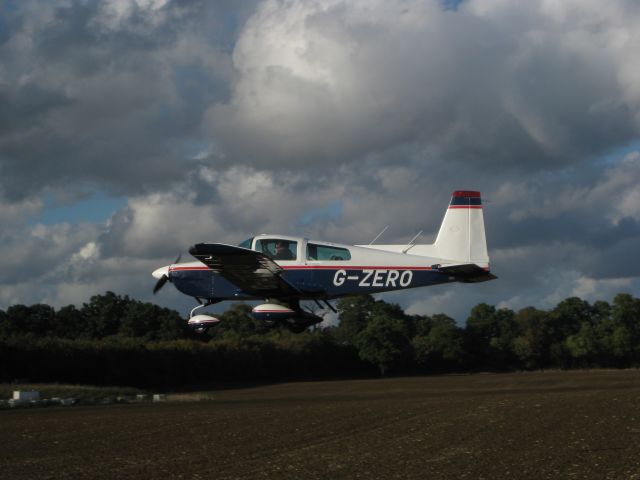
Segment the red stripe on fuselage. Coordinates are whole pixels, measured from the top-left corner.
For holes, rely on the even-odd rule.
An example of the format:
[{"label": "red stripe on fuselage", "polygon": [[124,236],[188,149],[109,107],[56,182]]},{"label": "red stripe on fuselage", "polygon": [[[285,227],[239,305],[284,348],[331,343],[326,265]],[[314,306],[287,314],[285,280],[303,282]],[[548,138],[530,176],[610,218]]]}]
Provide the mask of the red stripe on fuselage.
[{"label": "red stripe on fuselage", "polygon": [[326,269],[330,270],[334,269],[339,270],[432,270],[432,267],[412,266],[362,266],[340,265],[298,265],[286,266],[280,265],[284,269],[289,269],[293,270],[298,269]]},{"label": "red stripe on fuselage", "polygon": [[170,268],[169,271],[188,271],[195,270],[193,271],[206,270],[210,270],[208,267],[204,266],[195,266],[193,267],[180,267]]},{"label": "red stripe on fuselage", "polygon": [[[340,270],[432,270],[432,267],[422,266],[362,266],[340,265],[280,265],[283,269],[288,270],[315,269]],[[170,268],[170,271],[201,271],[212,270],[205,266],[195,266],[193,267],[182,267]]]}]

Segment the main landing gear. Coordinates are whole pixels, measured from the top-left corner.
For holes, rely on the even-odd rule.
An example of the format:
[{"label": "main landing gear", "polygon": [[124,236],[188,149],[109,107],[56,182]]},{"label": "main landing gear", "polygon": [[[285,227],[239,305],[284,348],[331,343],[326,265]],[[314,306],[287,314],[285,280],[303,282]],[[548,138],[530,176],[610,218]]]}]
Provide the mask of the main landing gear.
[{"label": "main landing gear", "polygon": [[254,307],[251,313],[252,317],[257,320],[272,323],[279,323],[284,325],[291,331],[295,333],[301,333],[309,327],[318,323],[322,322],[323,318],[312,313],[301,309],[298,301],[291,302],[290,306],[276,303],[267,299],[267,303]]}]

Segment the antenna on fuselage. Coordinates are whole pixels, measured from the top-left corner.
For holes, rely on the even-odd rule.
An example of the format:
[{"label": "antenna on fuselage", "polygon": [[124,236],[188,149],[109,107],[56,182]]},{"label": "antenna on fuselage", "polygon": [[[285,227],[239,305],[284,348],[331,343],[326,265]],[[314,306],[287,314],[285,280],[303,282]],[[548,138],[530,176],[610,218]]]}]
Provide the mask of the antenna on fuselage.
[{"label": "antenna on fuselage", "polygon": [[415,245],[415,241],[423,232],[423,230],[420,230],[408,243],[407,247],[403,250],[402,249],[402,253],[405,253]]},{"label": "antenna on fuselage", "polygon": [[389,224],[382,229],[382,231],[368,244],[371,245],[389,228]]}]

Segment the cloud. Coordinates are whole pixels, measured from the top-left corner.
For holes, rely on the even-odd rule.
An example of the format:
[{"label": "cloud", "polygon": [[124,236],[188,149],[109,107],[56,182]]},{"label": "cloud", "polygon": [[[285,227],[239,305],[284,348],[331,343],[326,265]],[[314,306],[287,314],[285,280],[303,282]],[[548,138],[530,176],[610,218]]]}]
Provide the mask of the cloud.
[{"label": "cloud", "polygon": [[[8,38],[0,46],[2,65],[0,73],[0,170],[2,177],[0,192],[7,198],[18,199],[52,188],[72,188],[79,183],[96,185],[114,192],[127,194],[160,188],[183,178],[190,159],[208,139],[202,134],[200,123],[207,105],[226,96],[231,66],[226,46],[214,36],[216,31],[232,31],[228,24],[221,24],[218,6],[205,2],[124,1],[80,2],[25,2],[2,8]],[[223,2],[228,15],[245,11],[247,6],[235,8]]]},{"label": "cloud", "polygon": [[[42,210],[43,204],[42,199],[35,197],[31,197],[16,202],[0,201],[0,222],[3,226],[3,229],[6,233],[10,228],[15,228],[24,224],[27,218],[37,214]],[[0,232],[0,238],[4,235]]]},{"label": "cloud", "polygon": [[640,269],[632,259],[637,257],[636,246],[640,240],[640,226],[638,206],[633,200],[638,197],[638,183],[640,179],[640,154],[632,151],[612,166],[595,168],[595,172],[588,172],[588,166],[580,172],[572,170],[542,183],[538,179],[503,183],[495,194],[493,206],[497,211],[499,221],[489,226],[495,254],[500,256],[500,251],[526,247],[537,250],[537,254],[547,264],[574,269],[593,278],[626,278],[640,275]]},{"label": "cloud", "polygon": [[[470,306],[481,301],[509,306],[549,304],[564,295],[577,294],[592,298],[625,288],[638,293],[639,190],[640,66],[636,63],[640,13],[636,2],[581,0],[510,2],[502,0],[465,0],[452,9],[435,0],[374,1],[308,0],[244,2],[222,1],[120,0],[88,2],[26,0],[0,6],[0,248],[0,308],[14,302],[79,302],[108,288],[151,300],[151,272],[199,240],[235,243],[256,233],[283,232],[342,242],[366,243],[389,224],[381,242],[405,242],[421,229],[424,243],[434,239],[452,189],[482,190],[490,255],[498,281],[476,286],[449,286],[390,295],[415,313],[453,312],[459,320]],[[63,198],[70,204],[95,191],[122,198],[109,220],[77,223],[38,224],[50,198]],[[167,287],[156,300],[186,307],[189,301]]]},{"label": "cloud", "polygon": [[1,243],[3,255],[2,262],[3,277],[7,283],[13,283],[48,275],[70,259],[74,253],[96,237],[99,230],[97,226],[90,224],[82,224],[74,226],[65,223],[49,226],[40,224],[23,228],[11,234],[3,235]]},{"label": "cloud", "polygon": [[594,302],[598,300],[611,301],[617,293],[637,290],[638,282],[631,279],[609,279],[599,280],[587,277],[576,271],[549,271],[542,279],[538,287],[521,292],[497,303],[498,308],[508,308],[516,310],[529,306],[544,309],[551,309],[564,299],[575,296],[590,302]]},{"label": "cloud", "polygon": [[592,2],[573,4],[577,14],[569,15],[555,2],[510,3],[487,1],[464,1],[456,12],[443,10],[439,2],[409,1],[394,3],[380,1],[352,2],[303,0],[289,3],[266,0],[245,26],[234,51],[233,61],[237,76],[229,102],[212,106],[209,112],[213,131],[223,146],[227,161],[241,161],[264,166],[307,167],[315,162],[358,163],[364,158],[405,144],[424,152],[420,162],[449,161],[497,169],[537,170],[570,164],[594,158],[611,147],[637,137],[640,99],[636,92],[635,69],[631,68],[639,11],[628,3],[619,2],[606,6]]}]

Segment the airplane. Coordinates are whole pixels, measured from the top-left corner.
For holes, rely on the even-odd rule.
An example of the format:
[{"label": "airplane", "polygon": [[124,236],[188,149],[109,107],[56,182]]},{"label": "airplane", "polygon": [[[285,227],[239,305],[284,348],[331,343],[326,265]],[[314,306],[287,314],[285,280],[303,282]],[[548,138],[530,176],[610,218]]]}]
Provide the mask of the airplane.
[{"label": "airplane", "polygon": [[415,237],[407,244],[384,244],[350,245],[313,240],[297,236],[263,234],[247,239],[236,246],[220,243],[198,243],[189,248],[189,252],[198,262],[179,263],[180,257],[172,264],[157,269],[151,274],[158,280],[153,291],[157,293],[167,281],[173,284],[179,291],[196,299],[199,304],[190,312],[188,325],[200,333],[220,322],[217,318],[207,315],[194,315],[196,310],[226,300],[265,300],[250,312],[255,319],[273,324],[283,324],[297,334],[322,321],[321,317],[301,308],[300,301],[314,301],[321,308],[325,305],[335,312],[334,308],[329,301],[348,295],[369,294],[456,282],[471,283],[488,281],[498,278],[490,272],[480,191],[458,190],[453,193],[434,244],[414,244]]}]

